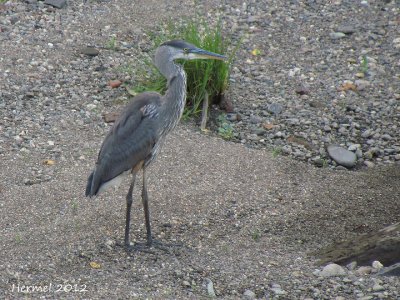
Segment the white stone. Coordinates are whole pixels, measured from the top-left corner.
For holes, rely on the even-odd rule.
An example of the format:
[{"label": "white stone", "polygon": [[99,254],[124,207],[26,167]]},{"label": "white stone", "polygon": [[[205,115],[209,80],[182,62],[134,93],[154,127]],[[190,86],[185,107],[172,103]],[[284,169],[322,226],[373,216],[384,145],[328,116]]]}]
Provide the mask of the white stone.
[{"label": "white stone", "polygon": [[381,262],[377,261],[373,261],[372,263],[372,267],[375,269],[379,270],[383,268],[383,264]]}]

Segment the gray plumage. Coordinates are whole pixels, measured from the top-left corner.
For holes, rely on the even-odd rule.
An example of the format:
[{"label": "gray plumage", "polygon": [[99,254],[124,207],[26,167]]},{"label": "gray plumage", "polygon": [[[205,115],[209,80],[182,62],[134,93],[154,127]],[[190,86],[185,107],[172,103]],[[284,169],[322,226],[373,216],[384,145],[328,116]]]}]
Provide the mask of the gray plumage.
[{"label": "gray plumage", "polygon": [[104,140],[100,150],[95,167],[88,179],[85,196],[94,196],[110,185],[114,184],[121,176],[130,172],[132,173],[132,182],[127,197],[127,204],[125,238],[125,245],[129,246],[129,234],[130,212],[132,201],[132,192],[136,174],[139,170],[143,168],[143,181],[142,198],[144,206],[147,232],[147,243],[150,247],[152,243],[149,215],[145,172],[145,168],[154,160],[159,152],[167,134],[178,124],[184,109],[186,98],[186,77],[182,66],[174,63],[174,59],[199,59],[203,58],[218,59],[224,59],[224,56],[203,50],[183,41],[168,41],[157,48],[154,60],[155,65],[167,79],[167,90],[164,96],[154,92],[147,92],[138,95],[124,108],[123,112],[117,120]]}]

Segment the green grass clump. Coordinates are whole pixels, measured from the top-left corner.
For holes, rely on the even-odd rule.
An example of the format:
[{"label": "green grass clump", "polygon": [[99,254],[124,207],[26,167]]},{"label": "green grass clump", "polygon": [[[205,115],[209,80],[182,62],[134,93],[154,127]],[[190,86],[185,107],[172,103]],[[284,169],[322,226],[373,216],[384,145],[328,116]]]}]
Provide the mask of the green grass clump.
[{"label": "green grass clump", "polygon": [[255,241],[259,241],[261,237],[261,233],[259,229],[255,229],[252,233],[252,239]]},{"label": "green grass clump", "polygon": [[282,149],[281,147],[277,147],[273,149],[272,152],[273,157],[276,157],[282,154]]},{"label": "green grass clump", "polygon": [[369,67],[368,64],[368,59],[366,55],[363,55],[362,58],[361,62],[360,67],[362,73],[367,74],[368,72]]},{"label": "green grass clump", "polygon": [[[202,60],[180,61],[179,63],[183,64],[187,75],[187,103],[183,117],[186,118],[198,115],[202,109],[202,104],[206,93],[207,93],[211,103],[219,101],[228,87],[228,81],[232,60],[239,44],[232,49],[230,40],[223,38],[221,22],[218,22],[216,26],[211,28],[204,19],[199,18],[187,21],[180,25],[176,25],[171,22],[164,28],[155,33],[149,33],[153,46],[151,53],[162,43],[169,40],[178,39],[182,39],[197,46],[206,50],[225,55],[228,57],[227,61],[211,60]],[[134,94],[146,91],[156,91],[162,94],[166,91],[166,80],[153,65],[151,59],[147,57],[144,70],[139,70],[139,83],[129,91]]]},{"label": "green grass clump", "polygon": [[106,44],[105,47],[106,49],[115,51],[117,46],[117,41],[115,36],[112,36]]},{"label": "green grass clump", "polygon": [[234,135],[234,131],[232,126],[227,120],[225,114],[220,114],[217,119],[218,125],[218,134],[223,138],[226,140],[228,140],[232,139]]}]

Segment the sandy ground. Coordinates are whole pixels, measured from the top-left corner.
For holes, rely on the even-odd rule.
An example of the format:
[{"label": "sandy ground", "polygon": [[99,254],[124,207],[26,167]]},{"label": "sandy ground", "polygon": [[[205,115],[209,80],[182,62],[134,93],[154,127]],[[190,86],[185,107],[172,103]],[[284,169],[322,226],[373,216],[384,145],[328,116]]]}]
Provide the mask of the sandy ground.
[{"label": "sandy ground", "polygon": [[[114,244],[123,240],[126,181],[119,191],[106,193],[94,199],[86,199],[83,195],[87,175],[94,157],[83,160],[70,159],[47,167],[55,168],[54,180],[26,187],[21,179],[26,175],[24,171],[29,164],[39,165],[43,162],[41,157],[26,157],[24,161],[11,155],[0,162],[3,175],[1,186],[1,240],[2,254],[1,258],[2,288],[6,295],[13,297],[12,284],[76,284],[87,289],[88,293],[68,293],[72,297],[106,298],[110,296],[125,298],[132,296],[169,297],[175,298],[206,295],[201,285],[205,277],[212,280],[219,295],[233,295],[251,289],[261,293],[262,287],[274,282],[289,284],[286,280],[298,272],[304,276],[311,276],[316,260],[306,254],[336,240],[353,236],[395,222],[398,216],[399,180],[399,168],[392,168],[362,172],[335,172],[306,165],[281,157],[273,157],[269,152],[249,149],[243,146],[204,136],[184,125],[171,135],[160,158],[151,169],[149,179],[153,230],[156,237],[167,242],[179,242],[185,244],[169,254],[157,251],[153,254],[137,252],[129,254]],[[145,235],[141,205],[139,200],[133,208],[132,240],[144,241]],[[81,131],[82,136],[90,139],[90,146],[98,143],[98,135],[91,130]],[[83,140],[74,147],[84,149],[89,145]],[[100,268],[93,268],[92,262],[98,263]],[[51,299],[54,294],[42,293]],[[137,188],[135,199],[140,196]]]}]

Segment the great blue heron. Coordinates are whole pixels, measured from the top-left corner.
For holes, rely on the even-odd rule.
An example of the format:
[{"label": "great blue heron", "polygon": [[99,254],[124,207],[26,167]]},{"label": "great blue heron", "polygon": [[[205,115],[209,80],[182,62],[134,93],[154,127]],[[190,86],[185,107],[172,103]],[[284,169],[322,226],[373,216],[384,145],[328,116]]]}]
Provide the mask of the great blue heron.
[{"label": "great blue heron", "polygon": [[132,179],[126,199],[127,203],[126,210],[125,239],[125,246],[130,249],[129,235],[132,200],[132,193],[137,172],[141,169],[143,170],[143,180],[142,197],[147,235],[147,246],[152,246],[152,240],[146,178],[146,169],[155,158],[159,152],[167,134],[176,126],[182,115],[186,99],[186,76],[183,68],[180,64],[176,64],[173,60],[180,59],[188,60],[195,59],[210,59],[225,60],[225,56],[204,50],[182,40],[173,40],[164,43],[157,48],[154,59],[154,63],[159,70],[167,79],[167,90],[164,96],[154,92],[147,92],[137,95],[126,107],[111,129],[102,144],[95,167],[88,179],[86,190],[86,196],[94,196],[109,186],[115,185],[121,182],[123,175],[132,174]]}]

